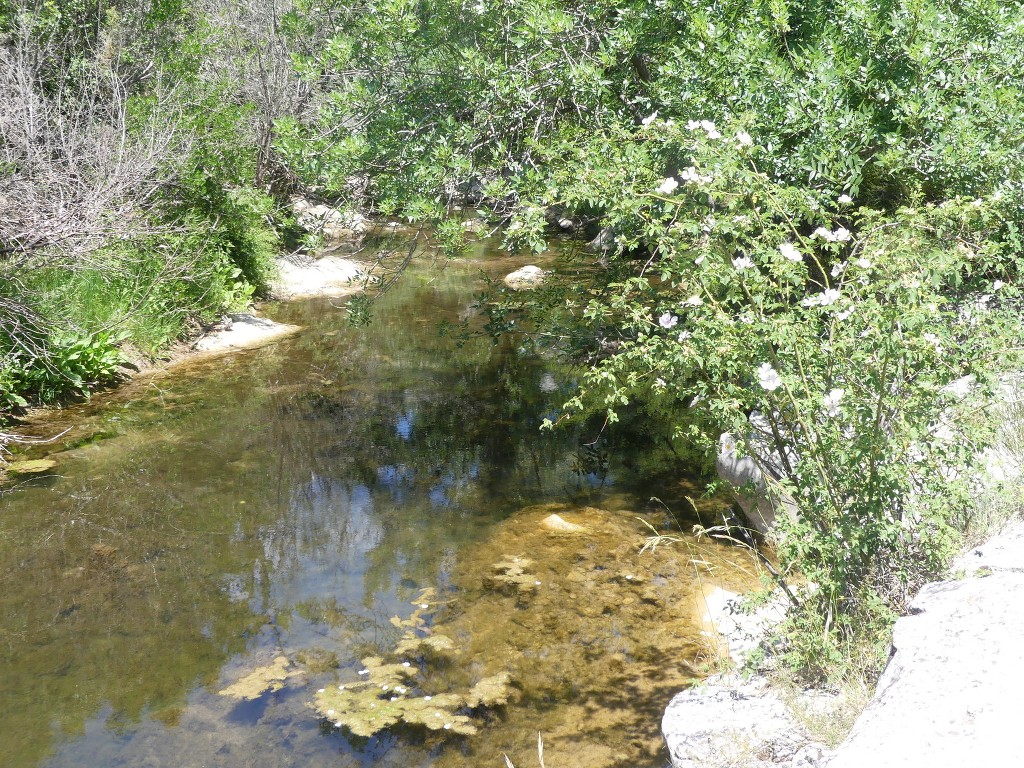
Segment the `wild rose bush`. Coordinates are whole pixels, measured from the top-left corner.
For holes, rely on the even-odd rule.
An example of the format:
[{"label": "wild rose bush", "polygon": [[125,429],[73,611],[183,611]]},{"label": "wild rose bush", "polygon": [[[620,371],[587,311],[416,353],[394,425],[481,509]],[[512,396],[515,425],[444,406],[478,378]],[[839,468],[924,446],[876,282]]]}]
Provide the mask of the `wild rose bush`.
[{"label": "wild rose bush", "polygon": [[752,434],[751,414],[759,414],[770,423],[769,444],[785,469],[780,482],[796,503],[798,516],[781,516],[775,539],[782,562],[819,586],[812,605],[834,641],[842,637],[867,609],[899,608],[922,579],[938,572],[956,545],[975,489],[970,471],[992,428],[980,415],[999,376],[1020,362],[1007,350],[1019,331],[1016,309],[1019,293],[1000,277],[1007,261],[996,236],[1019,203],[1020,189],[1007,186],[984,199],[956,200],[887,212],[862,207],[849,194],[831,198],[770,180],[760,168],[763,151],[747,133],[732,136],[704,121],[688,126],[653,122],[644,128],[647,150],[682,169],[671,176],[639,178],[630,190],[635,212],[617,225],[652,247],[641,273],[611,287],[612,300],[592,300],[583,311],[590,322],[619,326],[624,338],[616,353],[594,365],[571,409],[598,402],[611,413],[637,397],[680,417],[678,437],[715,449],[722,430],[741,438]]}]

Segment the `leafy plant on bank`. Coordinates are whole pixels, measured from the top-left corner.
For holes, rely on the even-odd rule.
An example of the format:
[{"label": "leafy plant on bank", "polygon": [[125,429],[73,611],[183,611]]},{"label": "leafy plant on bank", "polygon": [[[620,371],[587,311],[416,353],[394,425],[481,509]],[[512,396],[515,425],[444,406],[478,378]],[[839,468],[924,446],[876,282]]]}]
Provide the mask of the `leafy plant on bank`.
[{"label": "leafy plant on bank", "polygon": [[278,204],[255,186],[259,152],[251,125],[253,107],[235,98],[241,87],[203,64],[217,51],[207,44],[217,36],[194,3],[161,0],[138,7],[127,4],[52,3],[21,0],[0,6],[0,64],[3,70],[2,170],[9,194],[0,196],[0,300],[6,310],[0,318],[0,364],[5,372],[0,404],[21,407],[27,399],[50,401],[105,383],[110,377],[104,366],[116,342],[150,355],[221,312],[241,309],[267,288],[277,246]]},{"label": "leafy plant on bank", "polygon": [[124,361],[117,345],[124,338],[112,334],[99,333],[87,335],[57,334],[49,339],[45,357],[15,352],[6,356],[6,367],[0,378],[3,382],[7,406],[27,406],[26,395],[44,404],[74,396],[86,396],[93,389],[114,383],[121,378],[121,365]]}]

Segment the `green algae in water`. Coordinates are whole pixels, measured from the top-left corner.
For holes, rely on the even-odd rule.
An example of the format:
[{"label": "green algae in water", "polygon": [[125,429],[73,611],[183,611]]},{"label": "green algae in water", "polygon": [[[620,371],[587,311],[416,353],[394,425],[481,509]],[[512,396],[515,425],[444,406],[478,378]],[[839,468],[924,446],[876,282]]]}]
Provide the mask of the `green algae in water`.
[{"label": "green algae in water", "polygon": [[457,734],[471,735],[478,731],[470,718],[456,712],[466,702],[463,696],[450,693],[415,696],[411,694],[419,669],[401,664],[386,663],[378,657],[369,657],[362,660],[366,680],[338,685],[319,690],[314,701],[314,708],[337,727],[346,727],[356,736],[369,737],[400,723],[424,726],[431,730],[449,730]]},{"label": "green algae in water", "polygon": [[[465,691],[449,691],[425,694],[427,659],[459,654],[454,642],[443,634],[420,635],[426,630],[425,614],[432,606],[422,601],[434,595],[434,589],[427,589],[413,604],[417,607],[408,619],[391,618],[392,624],[405,629],[388,661],[378,655],[362,659],[363,668],[357,673],[364,679],[319,689],[312,707],[337,728],[345,727],[355,736],[370,737],[396,725],[413,726],[465,736],[477,734],[478,728],[469,712],[507,704],[514,693],[511,675],[506,671],[481,679]],[[418,656],[420,663],[415,664],[406,658],[413,651],[426,651]]]},{"label": "green algae in water", "polygon": [[270,664],[258,668],[235,683],[219,691],[219,695],[248,700],[256,700],[266,693],[282,689],[287,679],[298,674],[298,670],[291,668],[291,663],[287,657],[279,656]]},{"label": "green algae in water", "polygon": [[29,460],[13,462],[3,468],[8,472],[14,474],[35,474],[47,471],[56,466],[57,462],[51,459],[37,459],[35,460]]},{"label": "green algae in water", "polygon": [[366,680],[321,689],[315,697],[314,708],[337,728],[346,727],[356,736],[369,737],[396,725],[421,726],[433,731],[447,731],[460,735],[475,735],[479,730],[473,718],[464,712],[507,704],[514,693],[511,676],[506,672],[482,679],[466,692],[449,692],[432,695],[412,692],[420,672],[416,667],[385,663],[378,656],[362,659]]}]

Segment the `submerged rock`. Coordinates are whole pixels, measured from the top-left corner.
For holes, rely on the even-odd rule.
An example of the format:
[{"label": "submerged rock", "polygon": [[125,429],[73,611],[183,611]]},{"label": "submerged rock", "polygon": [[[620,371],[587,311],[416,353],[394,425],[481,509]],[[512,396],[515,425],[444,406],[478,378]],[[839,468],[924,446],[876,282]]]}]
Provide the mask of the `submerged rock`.
[{"label": "submerged rock", "polygon": [[318,673],[328,671],[339,667],[339,661],[336,653],[322,648],[314,647],[297,652],[296,661],[306,667],[309,672],[314,673]]},{"label": "submerged rock", "polygon": [[17,474],[34,474],[47,471],[55,467],[57,463],[54,459],[38,459],[34,460],[29,460],[12,462],[3,466],[3,469],[10,473]]},{"label": "submerged rock", "polygon": [[541,526],[551,531],[567,533],[586,533],[588,529],[585,526],[567,521],[558,514],[552,514],[541,521]]},{"label": "submerged rock", "polygon": [[519,604],[523,604],[525,600],[535,594],[541,583],[532,572],[533,562],[530,558],[514,556],[507,556],[491,567],[492,573],[484,577],[483,584],[486,589],[494,590],[506,595],[513,595],[517,596]]},{"label": "submerged rock", "polygon": [[[747,553],[705,541],[641,551],[644,538],[650,531],[632,511],[551,504],[524,509],[497,527],[492,536],[464,557],[452,579],[462,596],[458,612],[433,627],[463,642],[463,657],[483,665],[485,675],[507,668],[526,697],[550,702],[542,722],[526,721],[511,707],[501,725],[493,724],[474,740],[483,754],[484,739],[491,752],[507,750],[510,743],[524,744],[523,734],[544,730],[545,758],[548,765],[585,765],[591,767],[656,764],[664,749],[656,714],[675,692],[703,676],[699,660],[710,658],[711,648],[699,630],[695,594],[699,583],[712,577],[736,591],[753,583],[726,569],[725,558],[747,561]],[[559,535],[543,523],[555,516],[566,522],[585,522],[586,534]],[[518,766],[537,756],[510,755]]]}]

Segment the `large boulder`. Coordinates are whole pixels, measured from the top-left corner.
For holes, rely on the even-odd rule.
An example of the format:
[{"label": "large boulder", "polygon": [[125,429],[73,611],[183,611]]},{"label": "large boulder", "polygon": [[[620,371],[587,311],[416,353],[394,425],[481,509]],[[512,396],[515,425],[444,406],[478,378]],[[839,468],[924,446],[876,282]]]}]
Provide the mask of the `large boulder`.
[{"label": "large boulder", "polygon": [[673,768],[723,768],[740,765],[755,768],[781,765],[804,768],[823,765],[827,752],[822,746],[811,741],[795,720],[788,706],[762,677],[745,681],[737,675],[719,675],[676,695],[668,706],[662,721],[662,731],[668,747]]},{"label": "large boulder", "polygon": [[290,260],[283,258],[279,259],[277,265],[277,276],[271,285],[271,295],[280,299],[304,298],[317,296],[340,297],[361,291],[370,279],[363,264],[338,256],[327,255],[317,259]]},{"label": "large boulder", "polygon": [[[675,696],[664,714],[662,728],[673,768],[725,768],[739,765],[757,768],[784,766],[788,768],[811,768],[822,765],[829,752],[813,740],[794,715],[795,711],[830,711],[838,699],[812,691],[792,691],[785,694],[770,685],[763,676],[746,677],[731,673],[717,675]],[[747,606],[740,595],[707,583],[697,595],[702,632],[721,656],[727,655],[736,668],[742,668],[752,651],[761,647],[770,632],[785,618],[790,602],[783,589],[776,590],[769,600],[757,606]]]},{"label": "large boulder", "polygon": [[361,247],[370,228],[370,224],[367,218],[358,212],[334,208],[323,204],[316,204],[299,197],[292,199],[292,206],[297,222],[305,231],[322,236],[325,250],[354,250]]},{"label": "large boulder", "polygon": [[878,684],[875,695],[828,768],[961,768],[965,766],[1007,766],[1021,764],[1018,730],[1024,686],[1024,574],[1024,530],[1019,525],[1005,535],[968,553],[958,564],[960,569],[978,576],[926,585],[912,602],[910,614],[896,621],[892,656]]}]

